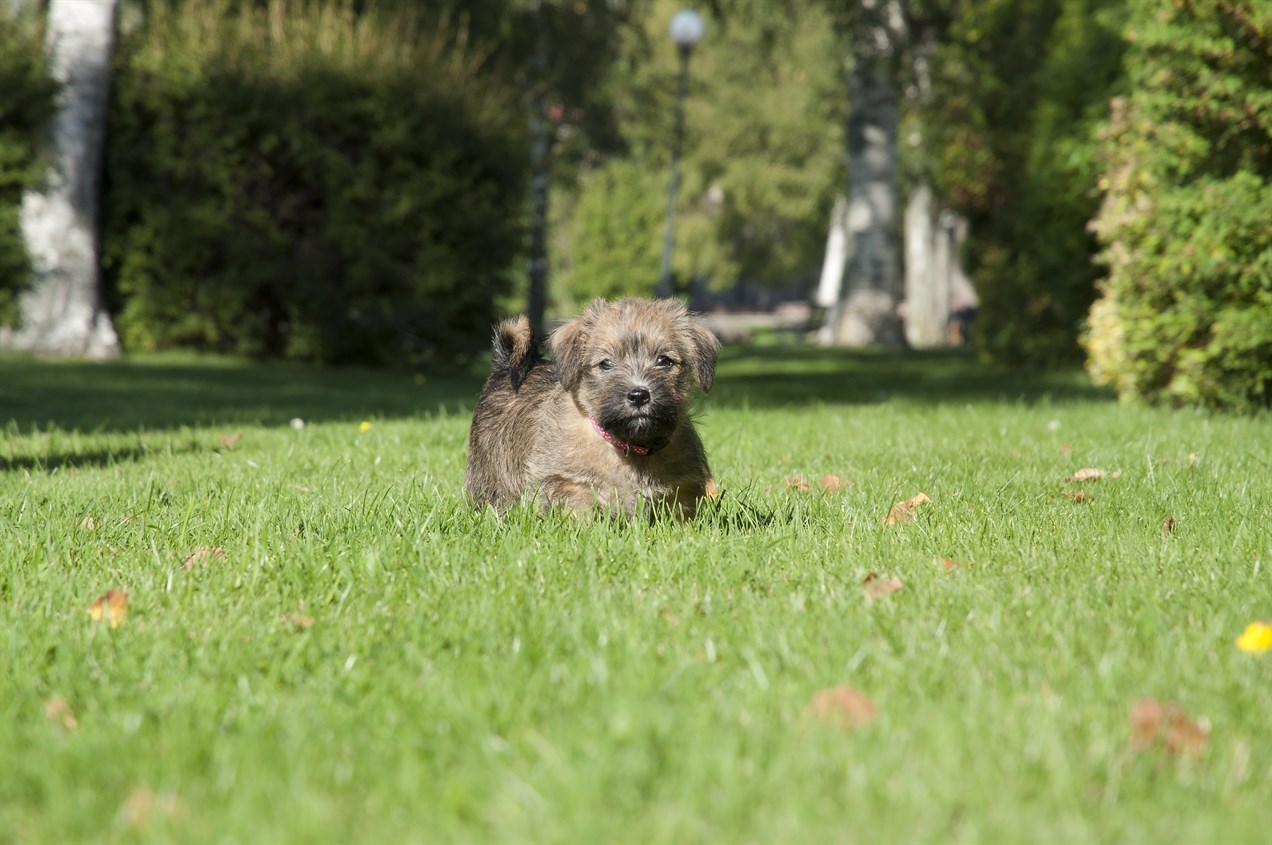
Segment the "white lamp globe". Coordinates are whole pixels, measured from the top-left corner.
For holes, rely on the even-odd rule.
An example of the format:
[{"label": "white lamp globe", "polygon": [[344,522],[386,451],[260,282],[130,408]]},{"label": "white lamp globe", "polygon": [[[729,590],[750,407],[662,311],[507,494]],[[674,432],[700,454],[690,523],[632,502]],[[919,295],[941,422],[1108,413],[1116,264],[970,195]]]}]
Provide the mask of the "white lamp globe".
[{"label": "white lamp globe", "polygon": [[692,48],[703,36],[705,32],[705,25],[703,19],[696,12],[687,9],[679,12],[672,18],[669,28],[672,39],[682,48]]}]

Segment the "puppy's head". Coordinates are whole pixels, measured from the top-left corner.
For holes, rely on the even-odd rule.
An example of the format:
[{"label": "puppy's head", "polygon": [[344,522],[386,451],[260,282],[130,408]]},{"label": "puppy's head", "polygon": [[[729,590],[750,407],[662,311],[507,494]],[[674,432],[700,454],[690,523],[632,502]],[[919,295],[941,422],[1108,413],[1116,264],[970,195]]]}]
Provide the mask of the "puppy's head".
[{"label": "puppy's head", "polygon": [[719,340],[678,302],[667,300],[626,299],[612,304],[600,299],[593,301],[581,316],[560,327],[551,337],[550,344],[560,381],[586,414],[615,438],[654,450],[666,445],[684,415],[695,383],[705,392],[711,390],[719,348]]}]

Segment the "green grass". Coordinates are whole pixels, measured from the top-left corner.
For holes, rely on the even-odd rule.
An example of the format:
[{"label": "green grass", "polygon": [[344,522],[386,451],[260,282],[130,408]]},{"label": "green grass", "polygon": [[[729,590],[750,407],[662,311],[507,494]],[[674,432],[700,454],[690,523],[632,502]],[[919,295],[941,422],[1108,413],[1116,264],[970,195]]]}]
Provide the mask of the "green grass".
[{"label": "green grass", "polygon": [[[330,371],[180,359],[97,365],[0,360],[0,795],[0,842],[378,842],[419,841],[1268,843],[1272,822],[1272,654],[1243,654],[1233,640],[1251,620],[1272,618],[1270,419],[1120,407],[1075,372],[1004,374],[946,355],[879,356],[780,347],[727,351],[698,423],[725,498],[694,525],[616,526],[518,510],[504,520],[469,511],[460,495],[468,417],[482,376]],[[1199,758],[1129,748],[1128,710],[1144,695],[1176,701],[1211,733]],[[875,721],[849,732],[804,715],[815,692],[840,685],[859,689],[879,706]],[[115,631],[88,618],[91,602],[111,586],[129,591],[129,618]],[[1078,504],[1060,494],[1070,473],[1091,465],[1122,475],[1082,486],[1092,498]],[[890,505],[921,490],[933,499],[907,526],[882,525]],[[870,571],[901,578],[904,590],[870,602],[861,584]],[[72,730],[44,713],[49,699],[64,698],[78,723]],[[817,492],[815,480],[831,472],[855,483],[835,496]],[[216,545],[225,556],[183,572],[187,555]],[[812,479],[812,493],[787,489],[784,476]],[[313,617],[307,629],[279,619],[286,613]]]}]

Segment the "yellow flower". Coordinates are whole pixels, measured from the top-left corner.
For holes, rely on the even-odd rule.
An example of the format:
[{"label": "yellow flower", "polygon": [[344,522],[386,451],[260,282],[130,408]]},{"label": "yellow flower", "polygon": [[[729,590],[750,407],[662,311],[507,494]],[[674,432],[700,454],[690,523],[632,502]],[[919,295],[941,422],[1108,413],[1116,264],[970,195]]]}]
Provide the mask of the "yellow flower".
[{"label": "yellow flower", "polygon": [[369,421],[363,421],[359,426],[359,432],[364,433],[368,431],[372,428],[372,423]]},{"label": "yellow flower", "polygon": [[1249,624],[1241,636],[1236,639],[1236,645],[1243,652],[1254,654],[1262,653],[1272,649],[1272,623],[1258,621]]}]

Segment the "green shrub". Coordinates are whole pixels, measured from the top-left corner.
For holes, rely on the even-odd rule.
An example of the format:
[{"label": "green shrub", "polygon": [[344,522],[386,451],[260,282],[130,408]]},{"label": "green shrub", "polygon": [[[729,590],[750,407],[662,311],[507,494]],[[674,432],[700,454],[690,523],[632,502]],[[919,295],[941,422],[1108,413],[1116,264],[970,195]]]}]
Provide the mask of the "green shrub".
[{"label": "green shrub", "polygon": [[57,86],[50,75],[45,60],[42,29],[29,18],[11,16],[0,7],[0,163],[0,325],[12,325],[18,318],[17,298],[29,281],[29,262],[19,225],[19,214],[23,189],[37,181],[42,174],[37,153],[40,140],[54,111]]},{"label": "green shrub", "polygon": [[1272,405],[1272,158],[1272,94],[1266,72],[1272,61],[1272,10],[1266,4],[1181,0],[1168,4],[1135,0],[1128,65],[1133,93],[1115,104],[1104,142],[1106,197],[1095,224],[1110,273],[1091,315],[1084,340],[1090,372],[1098,382],[1114,385],[1124,399],[1249,410]]},{"label": "green shrub", "polygon": [[520,117],[510,98],[405,12],[356,14],[351,4],[271,0],[260,8],[221,0],[150,3],[146,24],[122,39],[116,60],[104,210],[106,257],[121,338],[128,349],[177,347],[328,362],[420,360],[485,348],[496,307],[521,246],[525,145]]}]

